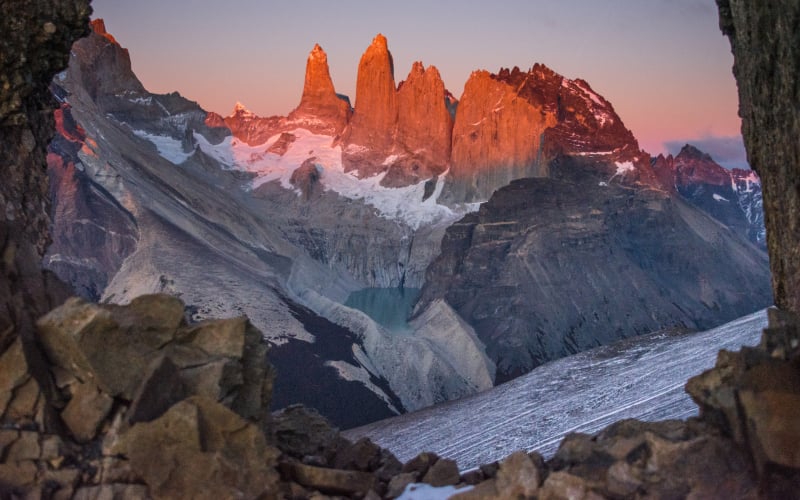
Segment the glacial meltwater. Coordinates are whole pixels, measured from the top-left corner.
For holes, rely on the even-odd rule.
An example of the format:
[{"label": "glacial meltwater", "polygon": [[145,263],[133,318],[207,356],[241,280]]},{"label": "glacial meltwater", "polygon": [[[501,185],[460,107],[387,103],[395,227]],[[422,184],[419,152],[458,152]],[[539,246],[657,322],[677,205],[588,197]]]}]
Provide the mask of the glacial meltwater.
[{"label": "glacial meltwater", "polygon": [[391,331],[397,333],[403,333],[409,330],[407,319],[413,306],[420,294],[420,289],[416,288],[367,288],[350,293],[344,305],[357,309],[365,313],[375,321]]}]

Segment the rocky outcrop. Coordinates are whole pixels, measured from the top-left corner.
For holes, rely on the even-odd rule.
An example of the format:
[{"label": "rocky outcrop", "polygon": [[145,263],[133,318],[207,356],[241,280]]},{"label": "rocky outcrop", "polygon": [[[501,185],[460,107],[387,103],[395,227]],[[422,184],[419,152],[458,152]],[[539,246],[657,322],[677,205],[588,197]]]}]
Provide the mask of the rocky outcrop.
[{"label": "rocky outcrop", "polygon": [[398,106],[394,75],[394,65],[387,40],[383,35],[378,34],[364,53],[359,63],[356,87],[356,100],[352,118],[344,139],[344,145],[342,158],[346,171],[356,170],[361,177],[374,175],[385,170],[384,160],[391,154],[394,144],[398,114]]},{"label": "rocky outcrop", "polygon": [[362,57],[359,65],[355,111],[345,135],[342,159],[347,172],[355,170],[361,178],[387,172],[380,184],[389,187],[402,187],[436,177],[447,169],[450,157],[453,118],[447,103],[447,92],[438,70],[433,66],[425,68],[421,62],[414,62],[407,78],[395,89],[393,61],[385,36],[378,34]]},{"label": "rocky outcrop", "polygon": [[305,128],[315,133],[336,136],[342,132],[347,123],[351,113],[350,104],[336,94],[333,83],[330,76],[326,53],[317,43],[309,55],[307,62],[304,87],[300,103],[296,109],[289,114],[288,119],[293,125]]},{"label": "rocky outcrop", "polygon": [[445,101],[446,90],[437,68],[433,66],[426,68],[419,62],[415,62],[406,80],[400,83],[397,93],[398,106],[397,139],[398,156],[390,165],[383,183],[387,186],[402,186],[412,184],[435,177],[445,171],[449,163],[453,122]]},{"label": "rocky outcrop", "polygon": [[41,272],[40,261],[49,242],[49,203],[45,157],[47,144],[53,136],[54,127],[53,112],[55,104],[49,89],[49,83],[53,76],[67,65],[70,48],[74,40],[87,32],[89,9],[88,1],[12,1],[4,3],[4,15],[0,21],[0,30],[3,34],[0,45],[0,160],[3,170],[3,181],[0,185],[0,251],[4,257],[0,265],[0,353],[21,337],[26,352],[32,339],[34,319],[65,299],[66,291],[51,274]]},{"label": "rocky outcrop", "polygon": [[754,171],[737,169],[729,170],[716,163],[710,156],[687,143],[676,157],[660,155],[652,160],[653,170],[664,189],[679,195],[762,248],[766,247],[761,186],[760,180]]},{"label": "rocky outcrop", "polygon": [[[234,137],[252,146],[264,144],[271,137],[282,131],[284,127],[285,118],[277,116],[265,117],[260,117],[251,112],[242,104],[237,102],[231,114],[223,118],[224,125],[230,130]],[[217,122],[216,117],[210,115],[207,119],[212,122]]]},{"label": "rocky outcrop", "polygon": [[495,189],[507,184],[513,179],[529,176],[543,176],[547,174],[546,163],[540,158],[541,142],[544,130],[555,125],[557,120],[554,112],[518,96],[517,89],[496,78],[485,70],[472,73],[466,84],[460,100],[453,131],[452,165],[444,199],[459,202],[469,202],[487,199]]},{"label": "rocky outcrop", "polygon": [[84,130],[77,123],[72,115],[70,104],[63,103],[55,113],[57,134],[48,147],[47,159],[53,222],[52,231],[52,241],[43,260],[44,267],[51,270],[71,286],[76,293],[89,300],[98,300],[107,285],[124,260],[135,248],[138,232],[134,218],[111,194],[90,179],[80,157],[80,153],[93,154],[90,147],[86,145],[87,138]]},{"label": "rocky outcrop", "polygon": [[626,337],[677,325],[702,330],[771,304],[766,256],[739,236],[682,200],[657,190],[632,189],[612,183],[596,174],[603,167],[587,159],[564,157],[553,164],[552,178],[521,179],[498,191],[478,210],[449,227],[442,242],[442,252],[428,269],[426,283],[414,313],[419,314],[441,297],[472,326],[487,348],[487,353],[497,365],[497,383],[522,374],[543,362]]},{"label": "rocky outcrop", "polygon": [[800,194],[797,189],[787,189],[788,186],[796,186],[800,177],[800,150],[797,146],[797,138],[800,134],[800,118],[795,107],[800,98],[800,48],[797,42],[797,26],[800,21],[800,6],[794,1],[783,1],[769,6],[740,0],[718,0],[721,30],[729,37],[735,60],[733,70],[737,80],[740,104],[739,111],[749,164],[759,175],[762,181],[767,241],[772,272],[775,303],[780,308],[800,313],[800,253],[796,244],[800,239]]},{"label": "rocky outcrop", "polygon": [[[630,131],[624,125],[609,102],[594,92],[585,81],[567,79],[541,64],[536,64],[528,71],[502,69],[497,75],[482,70],[474,72],[466,84],[455,119],[450,175],[442,199],[448,203],[484,201],[497,189],[516,179],[526,177],[543,177],[549,174],[549,162],[559,154],[598,157],[608,161],[634,161],[640,164],[638,144]],[[641,164],[637,170],[637,179],[652,183],[645,164]]]}]

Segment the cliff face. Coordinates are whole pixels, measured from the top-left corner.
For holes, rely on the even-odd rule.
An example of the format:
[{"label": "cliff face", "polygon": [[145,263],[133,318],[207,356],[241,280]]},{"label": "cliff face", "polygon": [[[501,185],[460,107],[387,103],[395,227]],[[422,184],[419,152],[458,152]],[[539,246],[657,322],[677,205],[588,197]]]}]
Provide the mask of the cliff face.
[{"label": "cliff face", "polygon": [[567,79],[543,65],[536,64],[528,71],[502,69],[498,74],[479,71],[472,73],[458,106],[454,127],[450,175],[442,199],[450,203],[484,201],[497,189],[518,178],[547,176],[549,162],[560,154],[600,158],[608,162],[636,162],[635,180],[654,184],[648,165],[638,160],[641,155],[636,140],[620,119],[609,102],[594,92],[585,81]]},{"label": "cliff face", "polygon": [[710,156],[687,143],[676,157],[660,155],[651,161],[652,169],[662,188],[669,192],[680,194],[683,198],[742,235],[762,249],[766,247],[761,182],[757,174],[751,170],[733,169],[729,170],[716,163]]},{"label": "cliff face", "polygon": [[395,85],[393,60],[385,37],[379,33],[374,39],[362,56],[359,63],[356,87],[356,98],[354,110],[350,125],[345,137],[345,147],[343,151],[343,162],[347,171],[356,170],[360,176],[372,176],[386,169],[383,163],[393,148],[396,131],[398,108]]},{"label": "cliff face", "polygon": [[288,120],[298,126],[302,126],[316,133],[337,136],[341,133],[347,123],[351,113],[349,103],[338,96],[335,91],[333,83],[330,76],[326,53],[319,45],[315,45],[308,57],[303,92],[300,103],[296,109],[288,116]]},{"label": "cliff face", "polygon": [[0,45],[0,163],[3,167],[3,181],[0,185],[0,251],[5,257],[0,264],[0,304],[0,350],[5,349],[15,336],[15,330],[24,335],[30,335],[31,319],[47,310],[57,298],[49,296],[52,288],[40,270],[40,260],[49,241],[49,202],[46,172],[45,149],[54,132],[53,112],[55,104],[49,89],[49,83],[55,73],[66,67],[72,42],[87,32],[89,9],[88,1],[47,1],[11,0],[4,3],[0,30],[3,34]]},{"label": "cliff face", "polygon": [[800,135],[800,116],[797,112],[797,104],[800,100],[800,41],[797,28],[800,23],[800,5],[790,0],[771,2],[768,7],[760,3],[737,0],[718,0],[721,30],[729,37],[735,59],[734,72],[738,85],[740,105],[739,112],[749,163],[762,179],[768,252],[772,271],[775,303],[778,307],[800,313],[800,248],[797,244],[800,236],[800,147],[797,139]]},{"label": "cliff face", "polygon": [[596,177],[595,165],[588,159],[563,157],[553,163],[551,177],[520,179],[496,191],[488,202],[447,229],[440,254],[429,267],[417,312],[442,297],[470,324],[487,347],[487,353],[497,365],[497,383],[524,374],[541,363],[631,336],[678,325],[702,330],[771,304],[766,255],[682,199],[657,190],[633,189],[607,182],[607,177]]}]

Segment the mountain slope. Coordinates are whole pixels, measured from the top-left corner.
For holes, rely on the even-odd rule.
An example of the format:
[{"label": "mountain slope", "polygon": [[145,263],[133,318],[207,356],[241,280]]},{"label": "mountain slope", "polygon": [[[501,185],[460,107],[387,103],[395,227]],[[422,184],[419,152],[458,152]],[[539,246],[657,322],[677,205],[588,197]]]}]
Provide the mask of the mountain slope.
[{"label": "mountain slope", "polygon": [[[456,104],[434,67],[414,64],[408,78],[395,89],[389,45],[379,36],[365,54],[364,77],[380,73],[383,84],[362,86],[352,116],[347,101],[335,93],[323,49],[315,46],[307,61],[306,80],[300,104],[288,117],[258,117],[239,104],[228,118],[207,112],[176,93],[160,95],[147,92],[131,71],[128,53],[95,21],[93,35],[75,45],[69,69],[53,81],[53,92],[62,103],[60,134],[51,148],[56,245],[51,250],[50,266],[86,295],[121,304],[142,293],[166,292],[182,296],[193,319],[246,314],[275,347],[272,362],[295,374],[301,358],[306,377],[279,378],[281,402],[313,402],[344,428],[399,411],[417,409],[484,390],[547,359],[675,323],[693,326],[713,324],[768,302],[761,290],[762,255],[662,184],[648,158],[608,103],[581,80],[569,80],[542,66],[475,77],[481,82]],[[345,304],[350,294],[376,289],[426,287],[415,318],[398,333]],[[518,176],[539,175],[499,190],[492,200],[459,224],[452,224],[479,207],[453,188],[468,185],[486,174],[499,187]],[[540,275],[555,285],[550,297],[537,304],[526,271],[541,249],[557,250]],[[476,171],[458,169],[465,140],[484,161]],[[669,274],[707,267],[720,272],[698,283]],[[544,247],[535,246],[536,226],[555,228]],[[481,188],[468,196],[480,202],[495,189],[480,179]],[[540,136],[529,136],[521,125],[541,119]],[[599,247],[581,245],[585,242],[614,242],[612,259]],[[728,270],[718,263],[722,249],[735,250]],[[709,307],[688,308],[686,296],[702,298]],[[461,272],[440,274],[454,261],[466,263]],[[618,296],[612,310],[602,302],[610,289]],[[467,227],[478,236],[459,240],[458,229]],[[529,335],[549,323],[547,337]],[[509,106],[495,111],[497,98]],[[515,149],[495,148],[516,141]]]},{"label": "mountain slope", "polygon": [[461,469],[468,469],[497,460],[516,450],[535,450],[547,456],[552,455],[564,435],[571,432],[593,433],[618,420],[632,418],[654,421],[668,419],[684,419],[697,414],[697,407],[683,390],[687,378],[713,366],[719,349],[735,350],[744,345],[757,345],[762,330],[766,325],[766,314],[761,311],[708,331],[688,334],[656,333],[627,340],[548,363],[523,376],[481,394],[351,430],[344,435],[352,440],[367,437],[396,454],[400,460],[408,460],[424,449],[457,460]]},{"label": "mountain slope", "polygon": [[551,178],[520,179],[499,190],[475,213],[470,214],[448,228],[442,243],[442,252],[430,266],[416,312],[423,311],[429,303],[444,298],[475,330],[497,367],[497,382],[523,374],[541,363],[623,338],[675,326],[704,329],[772,304],[766,255],[714,219],[694,209],[682,199],[656,189],[634,189],[618,183],[619,172],[597,175],[601,167],[581,157],[563,157],[551,165]]}]

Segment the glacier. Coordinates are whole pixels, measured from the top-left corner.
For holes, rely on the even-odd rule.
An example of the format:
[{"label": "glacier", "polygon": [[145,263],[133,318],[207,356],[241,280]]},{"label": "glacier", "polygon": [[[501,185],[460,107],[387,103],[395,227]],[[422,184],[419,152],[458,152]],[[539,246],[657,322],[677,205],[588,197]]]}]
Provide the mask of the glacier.
[{"label": "glacier", "polygon": [[538,451],[546,457],[552,456],[564,435],[573,432],[594,433],[618,420],[632,418],[650,421],[669,419],[684,419],[697,415],[697,408],[683,389],[687,379],[713,366],[719,349],[737,350],[744,345],[756,345],[767,323],[766,311],[760,311],[708,331],[693,333],[658,332],[598,348],[545,364],[525,375],[482,393],[419,411],[395,417],[344,432],[344,436],[352,440],[367,437],[382,447],[389,449],[403,462],[425,450],[456,460],[462,471],[497,460],[519,449]]}]

